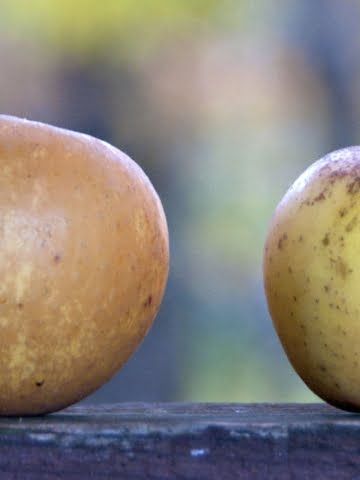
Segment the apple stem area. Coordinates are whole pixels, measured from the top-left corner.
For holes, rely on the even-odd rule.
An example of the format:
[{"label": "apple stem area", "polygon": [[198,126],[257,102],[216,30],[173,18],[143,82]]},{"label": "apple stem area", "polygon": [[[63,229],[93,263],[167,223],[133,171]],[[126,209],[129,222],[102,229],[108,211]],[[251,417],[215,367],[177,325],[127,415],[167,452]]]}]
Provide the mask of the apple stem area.
[{"label": "apple stem area", "polygon": [[360,434],[360,416],[343,412],[322,404],[117,404],[100,406],[76,406],[55,414],[41,417],[4,417],[0,419],[0,471],[6,478],[47,479],[102,479],[115,478],[140,480],[145,479],[160,480],[173,479],[200,480],[250,478],[268,479],[309,478],[320,479],[356,478],[360,470],[359,442]]}]

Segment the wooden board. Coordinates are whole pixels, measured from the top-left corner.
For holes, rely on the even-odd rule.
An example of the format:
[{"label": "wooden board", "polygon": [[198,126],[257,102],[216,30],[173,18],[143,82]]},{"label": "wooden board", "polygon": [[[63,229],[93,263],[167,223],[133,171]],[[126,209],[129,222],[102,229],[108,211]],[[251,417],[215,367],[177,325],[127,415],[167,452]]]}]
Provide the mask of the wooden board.
[{"label": "wooden board", "polygon": [[360,479],[360,416],[339,411],[325,405],[207,404],[122,404],[91,407],[72,407],[62,412],[44,417],[0,419],[0,478],[25,480],[84,479],[166,480],[171,479],[197,480],[260,479],[299,479],[303,480]]}]

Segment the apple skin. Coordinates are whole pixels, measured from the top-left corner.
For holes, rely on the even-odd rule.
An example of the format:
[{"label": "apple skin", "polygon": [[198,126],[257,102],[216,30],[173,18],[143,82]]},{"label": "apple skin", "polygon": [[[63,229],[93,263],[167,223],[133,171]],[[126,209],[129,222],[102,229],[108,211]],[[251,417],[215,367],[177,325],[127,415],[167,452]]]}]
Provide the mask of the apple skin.
[{"label": "apple skin", "polygon": [[168,230],[162,205],[148,178],[128,156],[102,141],[92,137],[43,124],[0,115],[0,415],[35,415],[59,410],[89,395],[114,375],[139,345],[151,326],[161,303],[168,275],[169,257]]},{"label": "apple skin", "polygon": [[266,240],[263,265],[265,290],[269,309],[275,328],[289,360],[299,375],[314,393],[332,405],[348,411],[360,411],[360,147],[350,147],[329,154],[309,167],[289,189],[275,211]]}]

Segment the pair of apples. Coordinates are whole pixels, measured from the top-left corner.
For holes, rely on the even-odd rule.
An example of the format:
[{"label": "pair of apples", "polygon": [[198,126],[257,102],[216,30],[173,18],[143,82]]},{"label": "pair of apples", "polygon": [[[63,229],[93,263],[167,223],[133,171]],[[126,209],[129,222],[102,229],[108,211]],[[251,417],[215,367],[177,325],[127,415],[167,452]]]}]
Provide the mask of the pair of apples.
[{"label": "pair of apples", "polygon": [[[161,302],[167,281],[169,261],[168,229],[161,202],[146,175],[129,157],[108,144],[92,137],[13,117],[0,115],[0,415],[32,415],[56,411],[81,399],[102,385],[123,365],[145,336],[155,317]],[[360,389],[357,384],[360,368],[360,349],[356,346],[360,335],[360,303],[357,290],[360,278],[357,262],[360,246],[360,149],[353,148],[337,152],[316,163],[298,179],[277,208],[266,242],[264,261],[265,287],[270,310],[276,329],[291,363],[309,387],[330,403],[349,410],[360,410]]]}]

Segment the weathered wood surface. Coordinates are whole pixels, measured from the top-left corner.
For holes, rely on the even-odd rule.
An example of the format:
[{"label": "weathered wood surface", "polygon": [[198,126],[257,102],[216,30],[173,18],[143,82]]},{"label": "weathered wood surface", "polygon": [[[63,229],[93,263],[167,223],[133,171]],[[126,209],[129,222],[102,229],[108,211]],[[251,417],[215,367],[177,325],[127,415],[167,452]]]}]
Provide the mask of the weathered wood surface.
[{"label": "weathered wood surface", "polygon": [[303,480],[360,479],[360,416],[339,411],[325,405],[201,404],[124,404],[92,407],[74,407],[57,414],[34,418],[0,418],[0,478],[25,480],[84,479],[166,480],[171,479],[197,480],[260,479],[299,479]]}]

